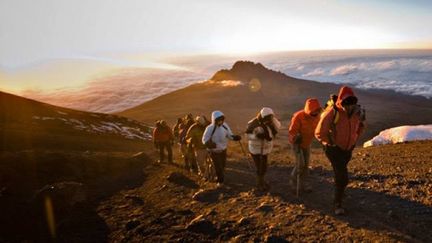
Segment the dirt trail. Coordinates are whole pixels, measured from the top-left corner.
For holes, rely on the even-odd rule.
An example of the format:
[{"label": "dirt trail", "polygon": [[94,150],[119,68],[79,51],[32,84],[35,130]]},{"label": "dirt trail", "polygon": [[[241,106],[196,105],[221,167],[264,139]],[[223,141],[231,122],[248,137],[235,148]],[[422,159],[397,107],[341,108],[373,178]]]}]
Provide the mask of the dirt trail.
[{"label": "dirt trail", "polygon": [[178,167],[169,165],[149,165],[145,168],[146,180],[143,185],[131,190],[125,190],[102,202],[97,209],[99,216],[105,220],[110,232],[107,240],[128,242],[149,241],[225,241],[308,242],[312,241],[343,242],[363,241],[396,242],[430,242],[432,238],[432,168],[431,142],[424,142],[367,149],[356,149],[354,157],[349,167],[351,181],[347,192],[346,207],[349,213],[344,216],[334,216],[331,205],[333,189],[331,168],[319,149],[313,150],[311,166],[311,183],[313,191],[296,198],[293,189],[289,187],[287,177],[291,169],[293,158],[280,146],[272,156],[267,177],[272,187],[268,193],[257,192],[254,188],[255,180],[254,172],[249,170],[246,162],[237,151],[232,152],[226,170],[226,188],[216,189],[214,184],[202,181],[196,176]]}]

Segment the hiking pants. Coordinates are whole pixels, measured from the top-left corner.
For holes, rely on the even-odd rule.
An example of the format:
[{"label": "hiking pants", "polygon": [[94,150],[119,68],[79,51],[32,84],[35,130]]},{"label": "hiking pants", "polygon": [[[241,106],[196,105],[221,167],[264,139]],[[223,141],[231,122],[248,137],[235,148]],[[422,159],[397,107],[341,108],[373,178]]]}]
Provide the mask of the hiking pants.
[{"label": "hiking pants", "polygon": [[224,171],[226,163],[227,155],[226,149],[222,151],[218,152],[211,152],[210,155],[212,159],[215,169],[217,180],[218,183],[223,183],[224,181]]},{"label": "hiking pants", "polygon": [[207,168],[206,164],[207,154],[208,153],[206,149],[200,149],[196,148],[194,149],[195,151],[196,163],[197,165],[199,174],[203,176],[206,175],[207,171],[206,173]]},{"label": "hiking pants", "polygon": [[[297,175],[297,171],[299,171],[300,175],[300,177],[302,180],[306,179],[306,178],[308,174],[308,167],[310,160],[310,148],[300,148],[303,156],[300,156],[296,150],[294,148],[293,152],[295,156],[296,162],[293,169],[291,173],[291,175],[294,179]],[[298,165],[300,165],[300,168],[297,168]],[[299,145],[294,145],[297,146]]]},{"label": "hiking pants", "polygon": [[165,156],[164,150],[166,149],[168,156],[168,162],[171,163],[173,162],[172,157],[172,149],[170,141],[166,141],[168,142],[159,142],[158,144],[160,160],[161,164],[164,160]]},{"label": "hiking pants", "polygon": [[262,177],[264,176],[267,170],[268,159],[268,155],[255,154],[251,154],[257,169],[257,176]]},{"label": "hiking pants", "polygon": [[180,149],[182,156],[182,157],[184,160],[184,165],[186,170],[189,170],[194,168],[193,161],[194,163],[194,158],[193,151],[188,144],[184,143],[181,143],[180,145]]},{"label": "hiking pants", "polygon": [[351,159],[352,155],[352,150],[343,150],[335,145],[335,147],[327,146],[325,149],[325,153],[327,157],[330,161],[334,172],[335,190],[334,198],[334,202],[336,206],[340,206],[342,202],[344,194],[345,189],[348,184],[348,172],[347,167],[348,163]]}]

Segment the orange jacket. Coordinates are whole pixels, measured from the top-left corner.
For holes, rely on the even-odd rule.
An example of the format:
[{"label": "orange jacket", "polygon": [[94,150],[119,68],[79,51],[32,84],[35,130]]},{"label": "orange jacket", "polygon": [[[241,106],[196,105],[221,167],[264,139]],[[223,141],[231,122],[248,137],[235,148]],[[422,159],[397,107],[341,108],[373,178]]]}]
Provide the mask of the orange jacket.
[{"label": "orange jacket", "polygon": [[174,137],[172,132],[170,128],[167,126],[159,126],[161,127],[156,127],[153,131],[153,138],[154,142],[167,142],[171,140],[173,140]]},{"label": "orange jacket", "polygon": [[[360,117],[357,113],[349,117],[348,114],[342,106],[342,101],[348,97],[355,96],[353,92],[350,87],[343,86],[340,90],[336,104],[339,116],[338,120],[334,126],[333,124],[335,117],[335,112],[333,107],[328,107],[321,116],[321,118],[315,131],[315,137],[324,145],[333,143],[339,147],[344,150],[348,150],[352,149],[355,145],[360,135],[364,129],[364,124],[360,121]],[[333,132],[333,126],[336,129]]]},{"label": "orange jacket", "polygon": [[308,99],[305,104],[304,110],[300,110],[293,115],[289,129],[289,142],[293,145],[296,135],[300,134],[301,138],[301,142],[300,147],[304,148],[308,148],[311,144],[314,136],[314,132],[317,125],[320,117],[318,116],[315,117],[310,115],[313,111],[321,108],[319,103],[317,99]]}]

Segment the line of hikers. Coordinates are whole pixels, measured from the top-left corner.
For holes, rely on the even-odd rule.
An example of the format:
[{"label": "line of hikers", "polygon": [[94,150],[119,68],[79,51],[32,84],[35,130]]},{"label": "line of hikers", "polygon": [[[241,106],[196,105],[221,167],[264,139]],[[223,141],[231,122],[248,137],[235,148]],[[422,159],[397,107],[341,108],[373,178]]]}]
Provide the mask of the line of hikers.
[{"label": "line of hikers", "polygon": [[[307,99],[304,108],[293,115],[289,128],[289,141],[292,145],[296,160],[295,165],[289,177],[289,184],[297,187],[297,194],[301,191],[307,192],[311,190],[308,180],[310,155],[310,149],[314,137],[323,145],[324,151],[332,166],[334,173],[335,189],[334,200],[335,214],[345,214],[342,205],[345,189],[348,183],[348,172],[347,167],[358,139],[365,129],[365,111],[357,104],[358,100],[351,88],[344,86],[339,91],[339,95],[332,95],[323,109],[318,100],[314,98]],[[197,173],[206,180],[212,180],[215,175],[218,188],[224,185],[224,172],[227,156],[227,150],[228,140],[238,141],[242,149],[241,136],[234,134],[225,121],[225,115],[220,111],[212,111],[211,123],[203,116],[197,116],[194,120],[191,114],[179,119],[172,130],[165,121],[157,121],[153,135],[155,147],[160,151],[160,162],[164,161],[164,150],[167,150],[169,163],[173,163],[172,148],[174,141],[178,142],[183,161],[186,169]],[[281,126],[272,109],[264,106],[255,117],[249,121],[245,132],[248,142],[249,153],[256,167],[257,179],[257,189],[262,190],[268,190],[269,186],[264,178],[267,170],[268,162],[268,156],[273,148],[273,142]]]}]

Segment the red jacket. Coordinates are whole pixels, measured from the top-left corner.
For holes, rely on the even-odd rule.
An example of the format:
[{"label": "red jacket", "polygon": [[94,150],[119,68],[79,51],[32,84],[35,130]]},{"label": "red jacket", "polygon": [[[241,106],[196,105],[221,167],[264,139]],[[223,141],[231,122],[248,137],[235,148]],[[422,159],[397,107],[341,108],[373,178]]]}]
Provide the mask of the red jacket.
[{"label": "red jacket", "polygon": [[353,92],[350,87],[343,86],[340,90],[336,104],[338,111],[339,116],[338,120],[334,126],[335,130],[333,132],[333,124],[335,117],[335,112],[333,107],[328,107],[321,116],[321,118],[315,131],[315,137],[324,145],[333,143],[339,147],[344,150],[348,150],[353,148],[357,142],[358,138],[362,133],[364,129],[364,125],[360,119],[360,115],[356,113],[349,117],[348,114],[342,106],[342,101],[348,97],[355,96]]},{"label": "red jacket", "polygon": [[314,116],[309,115],[314,111],[321,108],[319,103],[317,99],[308,99],[305,104],[304,110],[300,110],[293,115],[289,129],[289,142],[294,145],[294,139],[299,133],[302,139],[301,142],[300,147],[304,148],[308,148],[312,142],[314,136],[314,132],[317,125],[319,121],[319,116],[314,117]]},{"label": "red jacket", "polygon": [[167,126],[162,126],[160,127],[156,127],[153,131],[153,138],[154,142],[167,142],[174,139],[173,133],[172,133],[171,129]]}]

